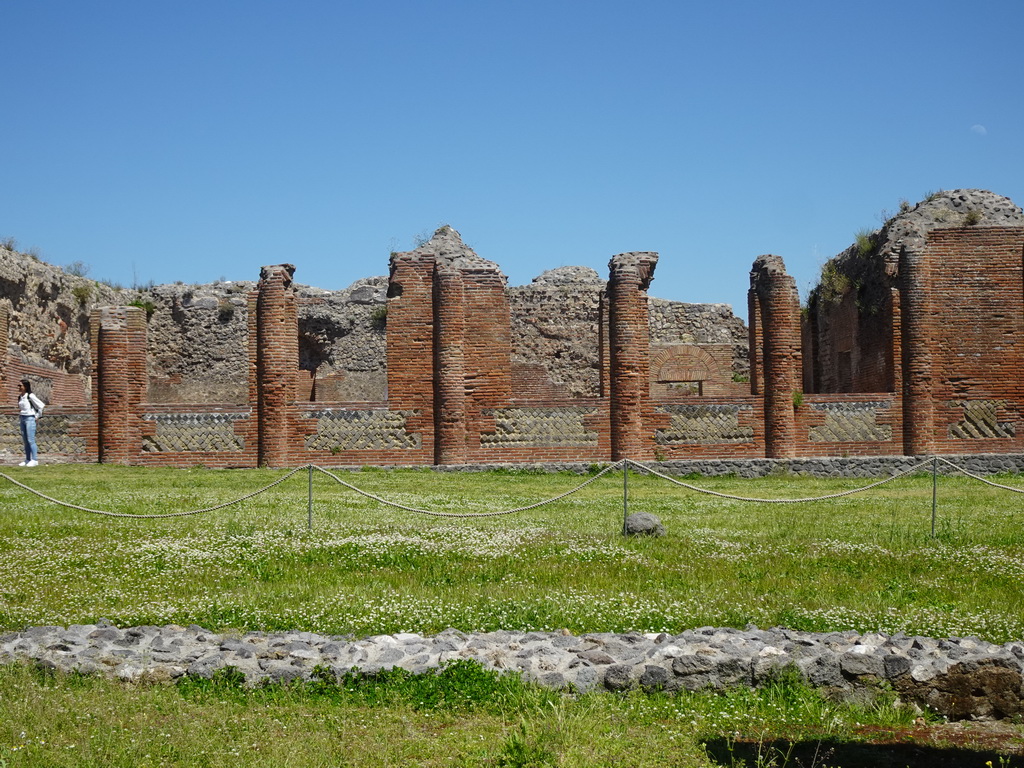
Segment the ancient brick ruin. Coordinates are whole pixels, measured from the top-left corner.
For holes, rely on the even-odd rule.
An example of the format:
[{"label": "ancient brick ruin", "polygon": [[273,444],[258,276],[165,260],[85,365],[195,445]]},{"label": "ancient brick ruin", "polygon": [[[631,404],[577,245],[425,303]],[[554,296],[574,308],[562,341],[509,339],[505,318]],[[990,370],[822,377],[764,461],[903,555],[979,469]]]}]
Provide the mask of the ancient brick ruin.
[{"label": "ancient brick ruin", "polygon": [[[140,465],[235,467],[241,466],[474,464],[678,459],[1024,453],[1024,386],[1017,380],[1024,365],[1024,214],[1008,200],[986,193],[959,190],[905,211],[869,238],[830,262],[808,306],[802,310],[795,283],[778,256],[759,256],[750,271],[748,358],[739,363],[730,335],[695,337],[674,321],[680,309],[647,297],[659,255],[643,251],[613,256],[606,282],[581,267],[553,270],[530,286],[510,289],[498,266],[474,254],[447,226],[422,248],[392,255],[388,280],[374,279],[360,284],[363,316],[385,358],[378,368],[362,363],[354,374],[331,362],[326,325],[316,319],[330,299],[293,284],[293,265],[264,266],[258,284],[201,305],[209,314],[203,334],[236,334],[215,361],[247,354],[247,371],[206,389],[172,367],[181,350],[147,340],[162,321],[149,318],[146,306],[106,305],[90,310],[88,368],[78,373],[28,358],[10,336],[10,310],[0,301],[0,386],[3,392],[0,449],[17,455],[17,424],[12,407],[17,381],[27,377],[53,406],[39,425],[43,457]],[[565,315],[555,330],[546,327],[561,309]]]}]

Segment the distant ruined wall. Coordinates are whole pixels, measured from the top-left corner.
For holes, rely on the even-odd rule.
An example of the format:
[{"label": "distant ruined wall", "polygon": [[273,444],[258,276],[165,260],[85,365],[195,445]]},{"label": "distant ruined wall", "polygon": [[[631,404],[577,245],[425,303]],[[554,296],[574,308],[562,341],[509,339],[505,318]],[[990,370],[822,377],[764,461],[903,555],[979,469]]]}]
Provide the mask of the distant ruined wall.
[{"label": "distant ruined wall", "polygon": [[[99,306],[135,305],[147,311],[147,402],[170,405],[176,403],[240,405],[247,403],[247,294],[256,284],[252,281],[222,281],[205,285],[172,284],[121,290],[75,276],[25,255],[0,248],[0,303],[10,310],[10,353],[27,364],[48,366],[65,374],[80,376],[78,400],[88,401],[92,372],[88,327],[90,311]],[[588,267],[562,267],[545,273],[526,286],[505,288],[511,316],[512,368],[520,381],[532,380],[532,391],[565,397],[600,397],[599,295],[606,282]],[[301,375],[296,378],[299,395],[316,402],[383,401],[387,396],[387,277],[370,277],[335,292],[296,284]],[[730,371],[742,377],[746,359],[744,324],[723,305],[697,305],[652,298],[650,304],[652,339],[663,342],[732,344],[735,352]]]},{"label": "distant ruined wall", "polygon": [[135,300],[148,306],[148,334],[147,349],[148,401],[155,403],[211,403],[244,404],[248,396],[246,381],[248,308],[247,295],[254,285],[250,280],[198,286],[173,284],[158,286],[139,293]]},{"label": "distant ruined wall", "polygon": [[561,267],[541,274],[529,284],[508,289],[511,318],[512,363],[519,378],[535,377],[537,389],[545,384],[550,385],[550,394],[568,397],[596,397],[600,395],[599,340],[600,313],[599,297],[606,284],[593,269],[581,267]]},{"label": "distant ruined wall", "polygon": [[20,253],[0,244],[0,307],[6,309],[9,326],[7,342],[3,349],[16,356],[27,365],[41,365],[70,376],[79,376],[82,387],[87,390],[92,364],[89,342],[89,326],[90,308],[102,304],[115,304],[124,301],[124,292],[93,280],[68,274],[58,267],[47,264],[30,255]]},{"label": "distant ruined wall", "polygon": [[0,255],[0,384],[0,452],[10,460],[20,448],[14,399],[21,377],[51,404],[40,426],[40,448],[48,459],[173,466],[393,465],[600,462],[622,458],[675,462],[717,460],[1024,452],[1024,264],[1024,214],[1006,199],[979,190],[958,190],[906,208],[883,228],[828,263],[806,310],[801,310],[794,281],[779,256],[760,256],[751,266],[747,329],[722,305],[689,305],[648,296],[658,254],[638,251],[612,257],[606,280],[586,268],[564,267],[545,272],[529,285],[509,289],[499,266],[479,256],[448,226],[415,251],[391,254],[389,278],[366,278],[337,293],[294,284],[291,264],[264,266],[259,282],[164,286],[128,292],[102,287],[5,249]]}]

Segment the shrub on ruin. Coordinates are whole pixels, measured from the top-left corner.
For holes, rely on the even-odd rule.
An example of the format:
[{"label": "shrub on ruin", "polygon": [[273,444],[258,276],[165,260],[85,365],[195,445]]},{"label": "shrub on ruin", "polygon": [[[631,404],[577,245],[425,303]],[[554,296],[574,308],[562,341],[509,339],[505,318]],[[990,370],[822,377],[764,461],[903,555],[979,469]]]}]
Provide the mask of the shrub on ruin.
[{"label": "shrub on ruin", "polygon": [[221,298],[218,303],[218,320],[223,323],[227,323],[234,317],[235,311],[235,306],[231,301],[225,298]]},{"label": "shrub on ruin", "polygon": [[872,230],[862,229],[855,234],[855,239],[857,250],[857,255],[862,258],[872,252],[874,246],[874,233]]},{"label": "shrub on ruin", "polygon": [[90,266],[84,262],[79,260],[76,260],[64,266],[64,270],[67,274],[78,277],[86,277],[90,270]]},{"label": "shrub on ruin", "polygon": [[148,321],[151,318],[156,308],[155,304],[151,301],[140,297],[132,301],[128,302],[128,306],[138,307],[146,311],[146,315]]},{"label": "shrub on ruin", "polygon": [[840,271],[833,259],[823,265],[818,284],[813,293],[814,298],[830,304],[838,303],[850,288],[850,281],[847,275]]},{"label": "shrub on ruin", "polygon": [[88,303],[92,296],[93,290],[92,286],[88,284],[82,284],[72,287],[71,292],[80,305],[84,307]]}]

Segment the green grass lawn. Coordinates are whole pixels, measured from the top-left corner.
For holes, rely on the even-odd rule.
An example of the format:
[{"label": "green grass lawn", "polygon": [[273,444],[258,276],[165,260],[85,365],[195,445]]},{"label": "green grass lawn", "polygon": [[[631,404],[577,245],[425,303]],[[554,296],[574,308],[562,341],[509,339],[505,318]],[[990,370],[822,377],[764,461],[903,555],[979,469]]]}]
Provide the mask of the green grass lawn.
[{"label": "green grass lawn", "polygon": [[[346,635],[493,629],[673,632],[706,625],[901,632],[936,636],[975,635],[998,643],[1024,637],[1022,496],[965,479],[940,477],[936,536],[931,535],[931,476],[906,477],[856,496],[802,504],[758,504],[715,498],[631,472],[628,510],[653,512],[669,531],[660,539],[624,539],[622,473],[609,474],[561,501],[515,515],[466,519],[428,517],[384,506],[314,473],[312,527],[308,528],[307,473],[302,471],[263,494],[228,508],[202,515],[149,520],[105,517],[56,506],[0,479],[0,631],[42,624],[88,623],[106,617],[119,625],[193,623],[215,630],[305,630]],[[797,736],[854,738],[864,723],[910,721],[913,714],[842,709],[795,685],[780,698],[796,701],[784,717],[752,692],[667,698],[594,694],[574,699],[532,691],[470,709],[429,711],[399,699],[371,704],[294,692],[260,700],[251,693],[197,696],[172,688],[128,687],[102,680],[50,680],[9,668],[0,681],[0,766],[11,765],[595,765],[714,765],[699,744],[712,739]],[[69,465],[5,471],[36,489],[75,504],[122,513],[163,514],[214,505],[246,494],[287,474],[280,470],[181,470]],[[361,488],[402,504],[451,513],[478,513],[519,507],[566,492],[587,478],[568,474],[362,470],[338,475]],[[726,493],[779,499],[822,495],[866,485],[868,481],[774,477],[762,479],[694,478],[696,485]],[[999,478],[1024,490],[1024,477]]]}]

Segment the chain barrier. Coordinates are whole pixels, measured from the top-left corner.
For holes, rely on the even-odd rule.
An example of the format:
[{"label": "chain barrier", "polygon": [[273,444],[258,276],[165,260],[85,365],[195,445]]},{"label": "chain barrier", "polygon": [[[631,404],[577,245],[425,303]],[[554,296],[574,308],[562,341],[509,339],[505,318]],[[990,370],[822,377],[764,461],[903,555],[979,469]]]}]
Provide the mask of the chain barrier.
[{"label": "chain barrier", "polygon": [[464,519],[503,516],[531,510],[562,500],[582,490],[609,472],[630,467],[694,492],[730,500],[766,504],[799,503],[831,500],[867,491],[919,471],[937,460],[970,478],[990,486],[1017,493],[1024,493],[1024,489],[997,483],[972,473],[943,457],[932,457],[909,468],[859,488],[813,497],[791,498],[762,498],[734,495],[703,488],[674,478],[637,461],[624,459],[609,465],[583,482],[562,494],[527,505],[510,509],[491,512],[453,513],[418,508],[391,501],[346,482],[330,471],[312,464],[296,468],[266,486],[228,502],[189,511],[155,514],[123,513],[94,509],[62,501],[39,491],[2,472],[0,477],[20,488],[58,506],[103,516],[134,519],[156,519],[193,516],[223,509],[255,497],[283,483],[299,472],[315,470],[329,477],[342,486],[358,494],[387,506],[405,511],[434,517]]},{"label": "chain barrier", "polygon": [[972,473],[960,466],[940,456],[936,456],[938,461],[956,470],[965,476],[993,487],[1017,493],[1024,493],[1024,489],[1005,485],[987,479],[983,477]]},{"label": "chain barrier", "polygon": [[88,513],[111,517],[137,519],[155,519],[191,516],[216,511],[239,503],[259,495],[279,485],[306,467],[301,467],[293,470],[277,480],[253,492],[228,502],[204,508],[182,512],[153,514],[120,513],[94,509],[65,502],[47,495],[16,480],[4,473],[0,472],[0,476],[15,485],[43,499],[59,506]]},{"label": "chain barrier", "polygon": [[577,486],[557,496],[528,505],[507,510],[492,512],[470,513],[448,513],[412,507],[389,501],[372,493],[360,489],[353,485],[342,480],[329,471],[315,465],[311,466],[316,470],[330,477],[343,486],[363,496],[388,506],[406,511],[435,517],[463,519],[502,516],[530,510],[561,500],[583,489],[610,471],[621,468],[627,460],[622,460],[607,467]]},{"label": "chain barrier", "polygon": [[701,488],[678,480],[635,461],[628,459],[624,461],[636,468],[674,484],[696,492],[732,500],[757,503],[799,503],[828,500],[860,493],[874,488],[919,470],[928,464],[931,460],[926,461],[881,480],[859,488],[815,497],[795,498],[789,499],[783,498],[769,499],[738,496]]}]

